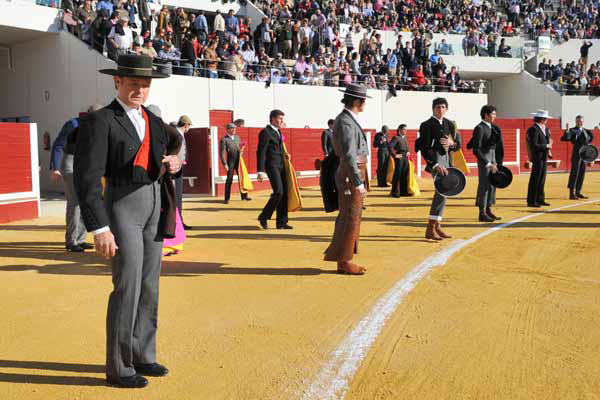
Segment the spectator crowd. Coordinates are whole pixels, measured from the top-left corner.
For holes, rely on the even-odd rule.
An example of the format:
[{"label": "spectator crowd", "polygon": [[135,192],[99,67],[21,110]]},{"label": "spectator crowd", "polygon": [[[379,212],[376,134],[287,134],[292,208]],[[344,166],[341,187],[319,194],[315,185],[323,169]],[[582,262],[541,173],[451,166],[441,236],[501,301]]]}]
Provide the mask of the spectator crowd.
[{"label": "spectator crowd", "polygon": [[[481,91],[480,83],[462,81],[457,66],[447,67],[443,56],[455,54],[455,49],[443,40],[433,46],[431,38],[433,33],[464,34],[461,54],[472,56],[511,57],[510,49],[500,37],[518,34],[521,23],[520,13],[510,14],[511,4],[490,0],[374,0],[258,0],[254,3],[267,15],[260,21],[252,21],[247,17],[237,17],[232,9],[222,13],[188,12],[181,8],[160,7],[147,0],[62,0],[65,21],[70,31],[98,50],[115,59],[121,54],[131,52],[148,55],[174,72],[211,78],[240,79],[271,83],[289,83],[309,85],[344,86],[352,82],[362,83],[373,89],[404,90]],[[384,48],[380,34],[375,30],[394,31],[397,35],[396,46],[391,49]]]}]

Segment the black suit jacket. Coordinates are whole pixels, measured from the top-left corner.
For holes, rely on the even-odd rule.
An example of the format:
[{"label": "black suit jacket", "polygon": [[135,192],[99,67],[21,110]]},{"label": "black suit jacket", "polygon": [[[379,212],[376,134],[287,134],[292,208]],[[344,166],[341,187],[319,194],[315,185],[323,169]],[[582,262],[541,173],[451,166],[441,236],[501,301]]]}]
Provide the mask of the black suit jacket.
[{"label": "black suit jacket", "polygon": [[541,160],[546,159],[548,154],[548,150],[547,146],[551,137],[550,131],[546,126],[546,132],[542,131],[538,124],[535,124],[527,130],[527,142],[531,161],[537,160]]},{"label": "black suit jacket", "polygon": [[322,150],[324,154],[325,157],[330,154],[334,153],[333,143],[332,138],[332,133],[331,129],[328,128],[322,132],[321,139]]},{"label": "black suit jacket", "polygon": [[482,122],[476,126],[473,132],[473,153],[480,162],[485,165],[492,160],[489,159],[491,150],[495,152],[497,144],[497,137],[496,139],[493,128]]},{"label": "black suit jacket", "polygon": [[257,172],[264,172],[268,169],[274,170],[275,169],[283,169],[284,167],[283,161],[284,157],[283,142],[280,134],[269,125],[260,131],[257,152]]},{"label": "black suit jacket", "polygon": [[408,145],[407,138],[400,135],[396,135],[391,139],[390,144],[390,149],[392,154],[394,155],[401,154],[405,156],[410,150]]},{"label": "black suit jacket", "polygon": [[117,185],[142,185],[155,181],[167,172],[162,163],[163,156],[177,154],[181,146],[181,136],[174,128],[170,128],[159,118],[144,108],[148,116],[150,131],[150,161],[153,165],[153,173],[149,173],[138,167],[134,168],[133,162],[142,143],[133,124],[119,103],[115,99],[111,104],[82,118],[76,145],[74,164],[74,183],[80,204],[82,217],[88,231],[93,231],[105,226],[109,226],[110,222],[102,196],[101,177],[106,177],[107,181]]},{"label": "black suit jacket", "polygon": [[440,142],[441,138],[451,136],[456,143],[448,149],[455,152],[461,148],[461,140],[460,136],[456,130],[455,124],[449,120],[444,118],[441,123],[432,116],[431,118],[421,124],[419,130],[422,146],[422,154],[426,161],[428,170],[431,170],[438,162],[438,156],[446,155],[446,151]]},{"label": "black suit jacket", "polygon": [[[373,147],[378,148],[378,152],[389,152],[389,137],[382,132],[381,131],[377,133],[376,134],[373,141]],[[381,143],[382,139],[384,139],[384,143]]]},{"label": "black suit jacket", "polygon": [[567,141],[573,144],[572,154],[572,158],[579,158],[579,151],[581,147],[590,143],[593,141],[593,135],[592,131],[582,128],[586,132],[588,136],[588,140],[586,140],[585,136],[580,133],[578,135],[578,128],[571,128],[565,132],[560,141]]}]

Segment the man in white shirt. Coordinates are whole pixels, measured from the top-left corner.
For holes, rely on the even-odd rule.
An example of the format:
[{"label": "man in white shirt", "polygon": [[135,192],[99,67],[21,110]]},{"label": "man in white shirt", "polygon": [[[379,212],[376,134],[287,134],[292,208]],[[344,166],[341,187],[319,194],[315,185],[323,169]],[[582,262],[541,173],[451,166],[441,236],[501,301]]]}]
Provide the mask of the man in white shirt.
[{"label": "man in white shirt", "polygon": [[113,26],[108,36],[109,48],[109,54],[110,58],[116,61],[119,55],[125,54],[132,49],[133,39],[133,35],[128,23],[127,17],[120,17],[117,24]]},{"label": "man in white shirt", "polygon": [[[176,128],[180,135],[182,139],[182,143],[181,148],[178,154],[179,159],[182,161],[182,171],[184,166],[187,162],[187,149],[186,145],[185,134],[190,130],[192,123],[191,119],[186,115],[182,115],[179,119],[178,123]],[[183,171],[175,180],[177,207],[180,214],[181,219],[183,226],[185,230],[190,230],[193,228],[185,224],[183,216],[182,204],[183,190]]]}]

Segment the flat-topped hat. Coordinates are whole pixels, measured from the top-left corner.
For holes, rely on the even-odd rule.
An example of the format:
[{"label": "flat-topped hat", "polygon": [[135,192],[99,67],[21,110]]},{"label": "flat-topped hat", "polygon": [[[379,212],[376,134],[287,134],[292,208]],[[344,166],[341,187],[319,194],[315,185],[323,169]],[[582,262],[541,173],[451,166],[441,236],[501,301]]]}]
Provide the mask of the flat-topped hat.
[{"label": "flat-topped hat", "polygon": [[498,168],[497,172],[489,175],[490,182],[494,187],[499,188],[506,188],[512,183],[513,177],[512,171],[508,168],[504,166],[500,165],[496,167]]},{"label": "flat-topped hat", "polygon": [[547,110],[540,110],[542,109],[538,110],[535,113],[531,113],[534,117],[539,118],[549,119],[552,118],[549,114]]},{"label": "flat-topped hat", "polygon": [[367,88],[364,86],[357,84],[352,83],[348,85],[347,85],[345,89],[346,90],[338,89],[338,90],[346,95],[358,98],[363,99],[371,98],[372,97],[367,95]]},{"label": "flat-topped hat", "polygon": [[142,55],[132,55],[129,54],[125,55],[119,55],[116,69],[103,69],[98,71],[101,73],[114,76],[129,77],[152,78],[167,78],[169,75],[158,72],[153,68],[153,61],[150,57]]},{"label": "flat-topped hat", "polygon": [[441,174],[437,174],[434,179],[434,184],[436,192],[440,194],[445,197],[451,197],[459,195],[465,189],[466,185],[466,177],[463,172],[458,169],[453,167],[447,168],[448,174],[443,176]]},{"label": "flat-topped hat", "polygon": [[598,158],[598,154],[599,154],[598,150],[594,145],[588,144],[590,145],[585,145],[580,148],[579,153],[580,158],[585,162],[589,163],[593,162]]}]

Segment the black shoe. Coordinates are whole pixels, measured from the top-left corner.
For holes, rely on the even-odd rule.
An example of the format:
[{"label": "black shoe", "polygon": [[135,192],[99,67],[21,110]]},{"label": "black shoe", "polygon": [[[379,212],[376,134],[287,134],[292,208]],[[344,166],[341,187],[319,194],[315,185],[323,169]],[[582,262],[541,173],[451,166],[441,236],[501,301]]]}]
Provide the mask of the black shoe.
[{"label": "black shoe", "polygon": [[66,247],[69,252],[84,252],[84,248],[82,246],[78,245],[67,245]]},{"label": "black shoe", "polygon": [[539,203],[539,204],[543,206],[550,206],[550,204],[544,201]]},{"label": "black shoe", "polygon": [[285,224],[277,225],[276,228],[279,229],[293,229],[293,227],[289,225],[286,222]]},{"label": "black shoe", "polygon": [[224,204],[229,204],[229,200],[224,200]]},{"label": "black shoe", "polygon": [[390,197],[397,198],[399,198],[402,197],[398,194],[390,194]]},{"label": "black shoe", "polygon": [[576,193],[576,197],[580,199],[587,199],[588,197],[584,195],[580,192],[578,193]]},{"label": "black shoe", "polygon": [[139,374],[136,374],[128,377],[112,378],[107,378],[108,384],[125,388],[145,388],[148,384],[148,380]]},{"label": "black shoe", "polygon": [[495,219],[488,215],[484,212],[480,212],[479,215],[479,221],[482,222],[491,222],[495,221]]},{"label": "black shoe", "polygon": [[571,200],[577,200],[579,199],[577,195],[574,193],[570,193],[569,198]]},{"label": "black shoe", "polygon": [[83,248],[85,250],[89,250],[94,249],[94,246],[91,244],[87,243],[83,242],[85,243],[80,243],[79,246]]},{"label": "black shoe", "polygon": [[183,224],[184,231],[185,230],[193,230],[193,227],[185,224]]},{"label": "black shoe", "polygon": [[528,203],[527,206],[530,207],[538,208],[542,206],[541,205],[536,203]]},{"label": "black shoe", "polygon": [[241,200],[249,201],[252,199],[250,197],[246,197]]},{"label": "black shoe", "polygon": [[363,205],[362,208],[362,210],[366,210],[367,208],[367,207]]},{"label": "black shoe", "polygon": [[137,374],[146,376],[150,376],[159,377],[166,376],[170,371],[164,366],[160,364],[156,363],[150,364],[133,364]]},{"label": "black shoe", "polygon": [[258,220],[262,228],[266,230],[267,229],[268,229],[267,219],[260,217],[258,217]]}]

